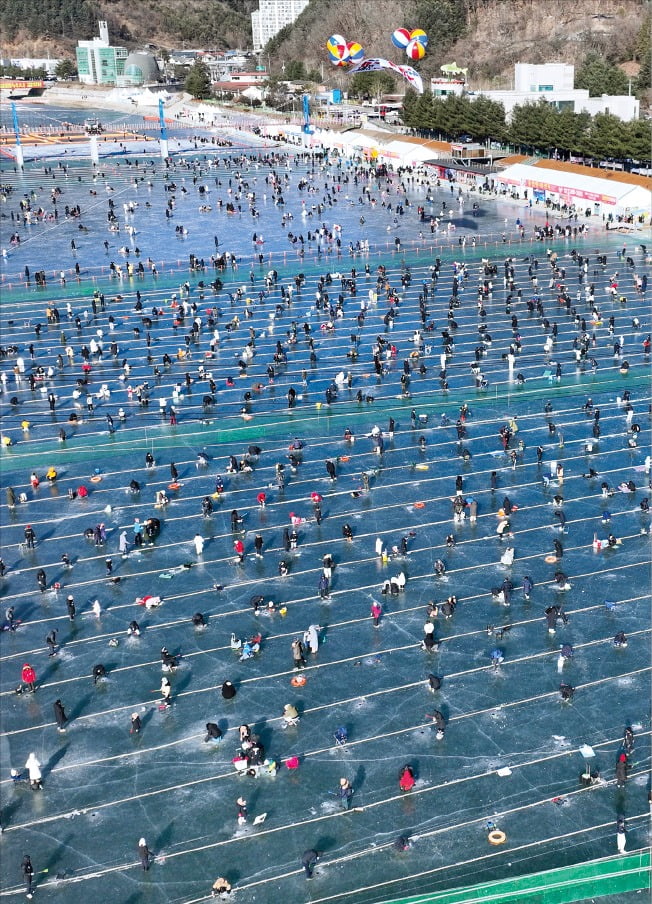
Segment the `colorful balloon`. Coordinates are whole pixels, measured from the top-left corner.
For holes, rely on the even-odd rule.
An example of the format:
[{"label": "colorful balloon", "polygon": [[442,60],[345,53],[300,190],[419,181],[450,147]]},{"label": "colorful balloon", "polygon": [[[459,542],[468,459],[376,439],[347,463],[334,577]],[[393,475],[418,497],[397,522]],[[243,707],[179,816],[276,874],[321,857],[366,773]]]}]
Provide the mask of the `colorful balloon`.
[{"label": "colorful balloon", "polygon": [[417,39],[412,39],[406,47],[406,55],[412,60],[416,61],[420,60],[424,57],[426,52],[425,45]]},{"label": "colorful balloon", "polygon": [[350,65],[349,54],[345,43],[340,45],[331,45],[328,50],[329,59],[334,66],[344,67]]},{"label": "colorful balloon", "polygon": [[335,54],[331,53],[329,54],[329,58],[332,64],[339,67],[347,67],[351,65],[351,62],[348,56],[348,52],[345,47],[344,49],[339,57]]},{"label": "colorful balloon", "polygon": [[347,43],[346,47],[347,49],[349,62],[354,65],[360,62],[364,59],[364,48],[356,41]]},{"label": "colorful balloon", "polygon": [[410,32],[410,40],[417,40],[425,46],[427,46],[428,42],[428,37],[426,33],[421,29],[415,29]]},{"label": "colorful balloon", "polygon": [[399,28],[394,31],[391,38],[393,44],[400,49],[405,49],[410,41],[410,31],[406,28]]},{"label": "colorful balloon", "polygon": [[346,39],[341,35],[335,34],[330,37],[326,43],[326,49],[328,53],[330,61],[337,66],[344,66],[349,65],[349,56]]},{"label": "colorful balloon", "polygon": [[338,48],[345,47],[347,43],[345,38],[342,35],[334,34],[326,41],[326,48],[329,54],[340,55]]}]

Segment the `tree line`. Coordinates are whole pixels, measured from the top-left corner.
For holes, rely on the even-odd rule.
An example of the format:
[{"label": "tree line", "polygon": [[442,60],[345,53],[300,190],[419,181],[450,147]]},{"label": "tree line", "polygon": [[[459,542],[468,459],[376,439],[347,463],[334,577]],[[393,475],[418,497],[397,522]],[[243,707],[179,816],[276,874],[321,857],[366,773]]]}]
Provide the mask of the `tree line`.
[{"label": "tree line", "polygon": [[650,136],[648,124],[644,121],[624,122],[610,113],[600,113],[593,116],[585,112],[575,113],[567,108],[559,110],[542,98],[535,104],[525,104],[514,107],[508,123],[503,104],[482,96],[475,98],[450,95],[445,98],[435,97],[426,91],[421,96],[408,89],[404,99],[402,117],[405,124],[421,136],[454,141],[467,134],[480,143],[492,141],[512,145],[521,153],[551,156],[555,153],[565,159],[572,154],[603,160],[609,158],[629,158],[641,161],[650,160]]},{"label": "tree line", "polygon": [[92,37],[97,26],[97,20],[102,17],[94,4],[85,0],[32,0],[28,3],[18,0],[0,0],[0,20],[2,24],[3,40],[11,44],[19,33],[48,38],[87,39]]}]

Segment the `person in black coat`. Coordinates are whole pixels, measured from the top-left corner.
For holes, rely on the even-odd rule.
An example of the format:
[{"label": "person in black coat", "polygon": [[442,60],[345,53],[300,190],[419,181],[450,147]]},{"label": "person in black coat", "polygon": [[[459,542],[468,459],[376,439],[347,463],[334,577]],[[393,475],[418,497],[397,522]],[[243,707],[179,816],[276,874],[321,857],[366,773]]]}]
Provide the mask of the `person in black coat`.
[{"label": "person in black coat", "polygon": [[217,724],[210,722],[206,724],[206,728],[207,734],[204,740],[205,742],[214,741],[219,741],[222,737],[222,733]]},{"label": "person in black coat", "polygon": [[224,681],[221,689],[222,697],[227,700],[233,699],[236,694],[236,689],[232,682],[228,680]]},{"label": "person in black coat", "polygon": [[146,871],[149,870],[150,864],[150,852],[144,837],[141,837],[138,844],[138,851],[140,859],[142,869]]},{"label": "person in black coat", "polygon": [[303,852],[301,861],[305,872],[307,880],[313,878],[314,867],[316,863],[320,858],[321,852],[313,849],[309,849]]},{"label": "person in black coat", "polygon": [[64,731],[68,719],[65,713],[63,705],[60,699],[57,699],[53,704],[54,717],[59,731]]},{"label": "person in black coat", "polygon": [[25,854],[21,864],[21,870],[24,878],[26,897],[31,900],[33,896],[32,890],[32,886],[34,871],[29,854]]},{"label": "person in black coat", "polygon": [[627,779],[627,756],[625,753],[621,753],[618,758],[615,769],[615,774],[617,786],[620,788],[624,787]]}]

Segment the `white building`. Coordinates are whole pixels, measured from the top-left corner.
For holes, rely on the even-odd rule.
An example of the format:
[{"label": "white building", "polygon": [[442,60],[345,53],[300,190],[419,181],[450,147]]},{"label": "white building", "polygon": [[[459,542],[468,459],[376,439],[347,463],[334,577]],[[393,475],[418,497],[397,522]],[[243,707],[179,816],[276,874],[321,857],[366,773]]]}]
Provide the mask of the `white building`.
[{"label": "white building", "polygon": [[308,6],[309,0],[259,0],[259,9],[251,14],[254,52],[258,52],[285,26],[294,22],[303,10]]},{"label": "white building", "polygon": [[450,95],[462,96],[465,92],[466,86],[466,82],[461,79],[451,79],[436,77],[432,77],[430,83],[430,88],[431,92],[434,97],[446,97]]},{"label": "white building", "polygon": [[16,66],[22,69],[36,69],[43,68],[48,76],[52,76],[57,66],[62,60],[58,58],[53,59],[49,58],[12,58],[8,61],[12,66]]},{"label": "white building", "polygon": [[99,23],[99,36],[86,41],[79,40],[76,50],[76,54],[79,82],[86,84],[113,85],[118,84],[118,79],[124,75],[124,65],[129,53],[127,49],[123,47],[110,45],[108,23],[102,19]]},{"label": "white building", "polygon": [[524,93],[546,93],[559,91],[574,90],[574,66],[560,63],[536,64],[530,64],[516,63],[514,69],[514,91]]},{"label": "white building", "polygon": [[482,95],[503,104],[508,119],[514,107],[537,102],[542,98],[560,110],[569,109],[576,113],[587,112],[592,115],[599,113],[609,113],[626,122],[639,119],[640,105],[638,99],[630,95],[590,97],[587,89],[574,89],[574,65],[552,63],[539,65],[516,63],[514,73],[514,90],[492,90],[471,92],[471,97]]}]

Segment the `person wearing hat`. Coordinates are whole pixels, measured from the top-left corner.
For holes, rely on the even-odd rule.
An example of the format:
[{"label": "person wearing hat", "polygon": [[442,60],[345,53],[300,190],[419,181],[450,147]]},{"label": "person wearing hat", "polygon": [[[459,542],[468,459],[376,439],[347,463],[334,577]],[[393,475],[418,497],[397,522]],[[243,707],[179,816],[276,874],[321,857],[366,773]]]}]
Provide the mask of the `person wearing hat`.
[{"label": "person wearing hat", "polygon": [[66,606],[68,614],[70,621],[74,621],[76,612],[76,606],[75,608],[74,598],[72,595],[68,595],[66,602]]},{"label": "person wearing hat", "polygon": [[33,880],[34,870],[32,865],[30,856],[25,853],[21,865],[21,869],[25,885],[25,891],[27,899],[33,899]]},{"label": "person wearing hat", "polygon": [[617,842],[617,849],[619,854],[625,853],[626,849],[626,824],[624,816],[619,815],[617,821],[617,834],[616,838]]},{"label": "person wearing hat", "polygon": [[58,730],[62,732],[65,731],[65,727],[68,720],[62,703],[60,699],[57,699],[53,704],[54,717],[57,724]]},{"label": "person wearing hat", "polygon": [[435,626],[430,622],[426,622],[424,625],[424,637],[422,641],[422,649],[423,649],[429,652],[437,652],[439,645],[434,636]]},{"label": "person wearing hat", "polygon": [[218,877],[214,882],[212,887],[211,894],[212,897],[215,897],[219,895],[228,894],[231,892],[232,888],[231,884],[223,877]]},{"label": "person wearing hat", "polygon": [[627,755],[624,753],[620,753],[615,768],[615,775],[618,788],[624,788],[627,778]]},{"label": "person wearing hat", "polygon": [[29,523],[25,528],[24,533],[26,545],[28,549],[34,549],[35,547],[36,535],[31,525]]},{"label": "person wearing hat", "polygon": [[284,705],[283,714],[283,727],[296,726],[299,721],[299,715],[295,706],[289,703]]},{"label": "person wearing hat", "polygon": [[221,690],[222,697],[227,700],[233,699],[236,694],[236,689],[232,682],[228,680],[223,682]]},{"label": "person wearing hat", "polygon": [[42,779],[41,765],[34,752],[31,752],[25,764],[25,768],[27,769],[29,778],[30,786],[31,790],[42,790],[43,786]]},{"label": "person wearing hat", "polygon": [[237,798],[238,813],[237,820],[239,825],[246,825],[248,812],[247,805],[247,801],[242,797]]},{"label": "person wearing hat", "polygon": [[347,811],[350,807],[351,801],[354,791],[348,779],[344,778],[340,778],[338,793],[340,800],[341,807]]},{"label": "person wearing hat", "polygon": [[162,696],[162,703],[168,708],[171,704],[171,685],[169,679],[164,675],[161,680],[160,692]]},{"label": "person wearing hat", "polygon": [[140,731],[142,726],[140,718],[138,712],[131,713],[131,723],[130,734],[138,734]]},{"label": "person wearing hat", "polygon": [[138,851],[142,868],[144,871],[148,871],[150,866],[150,854],[145,837],[140,837],[138,844]]}]

